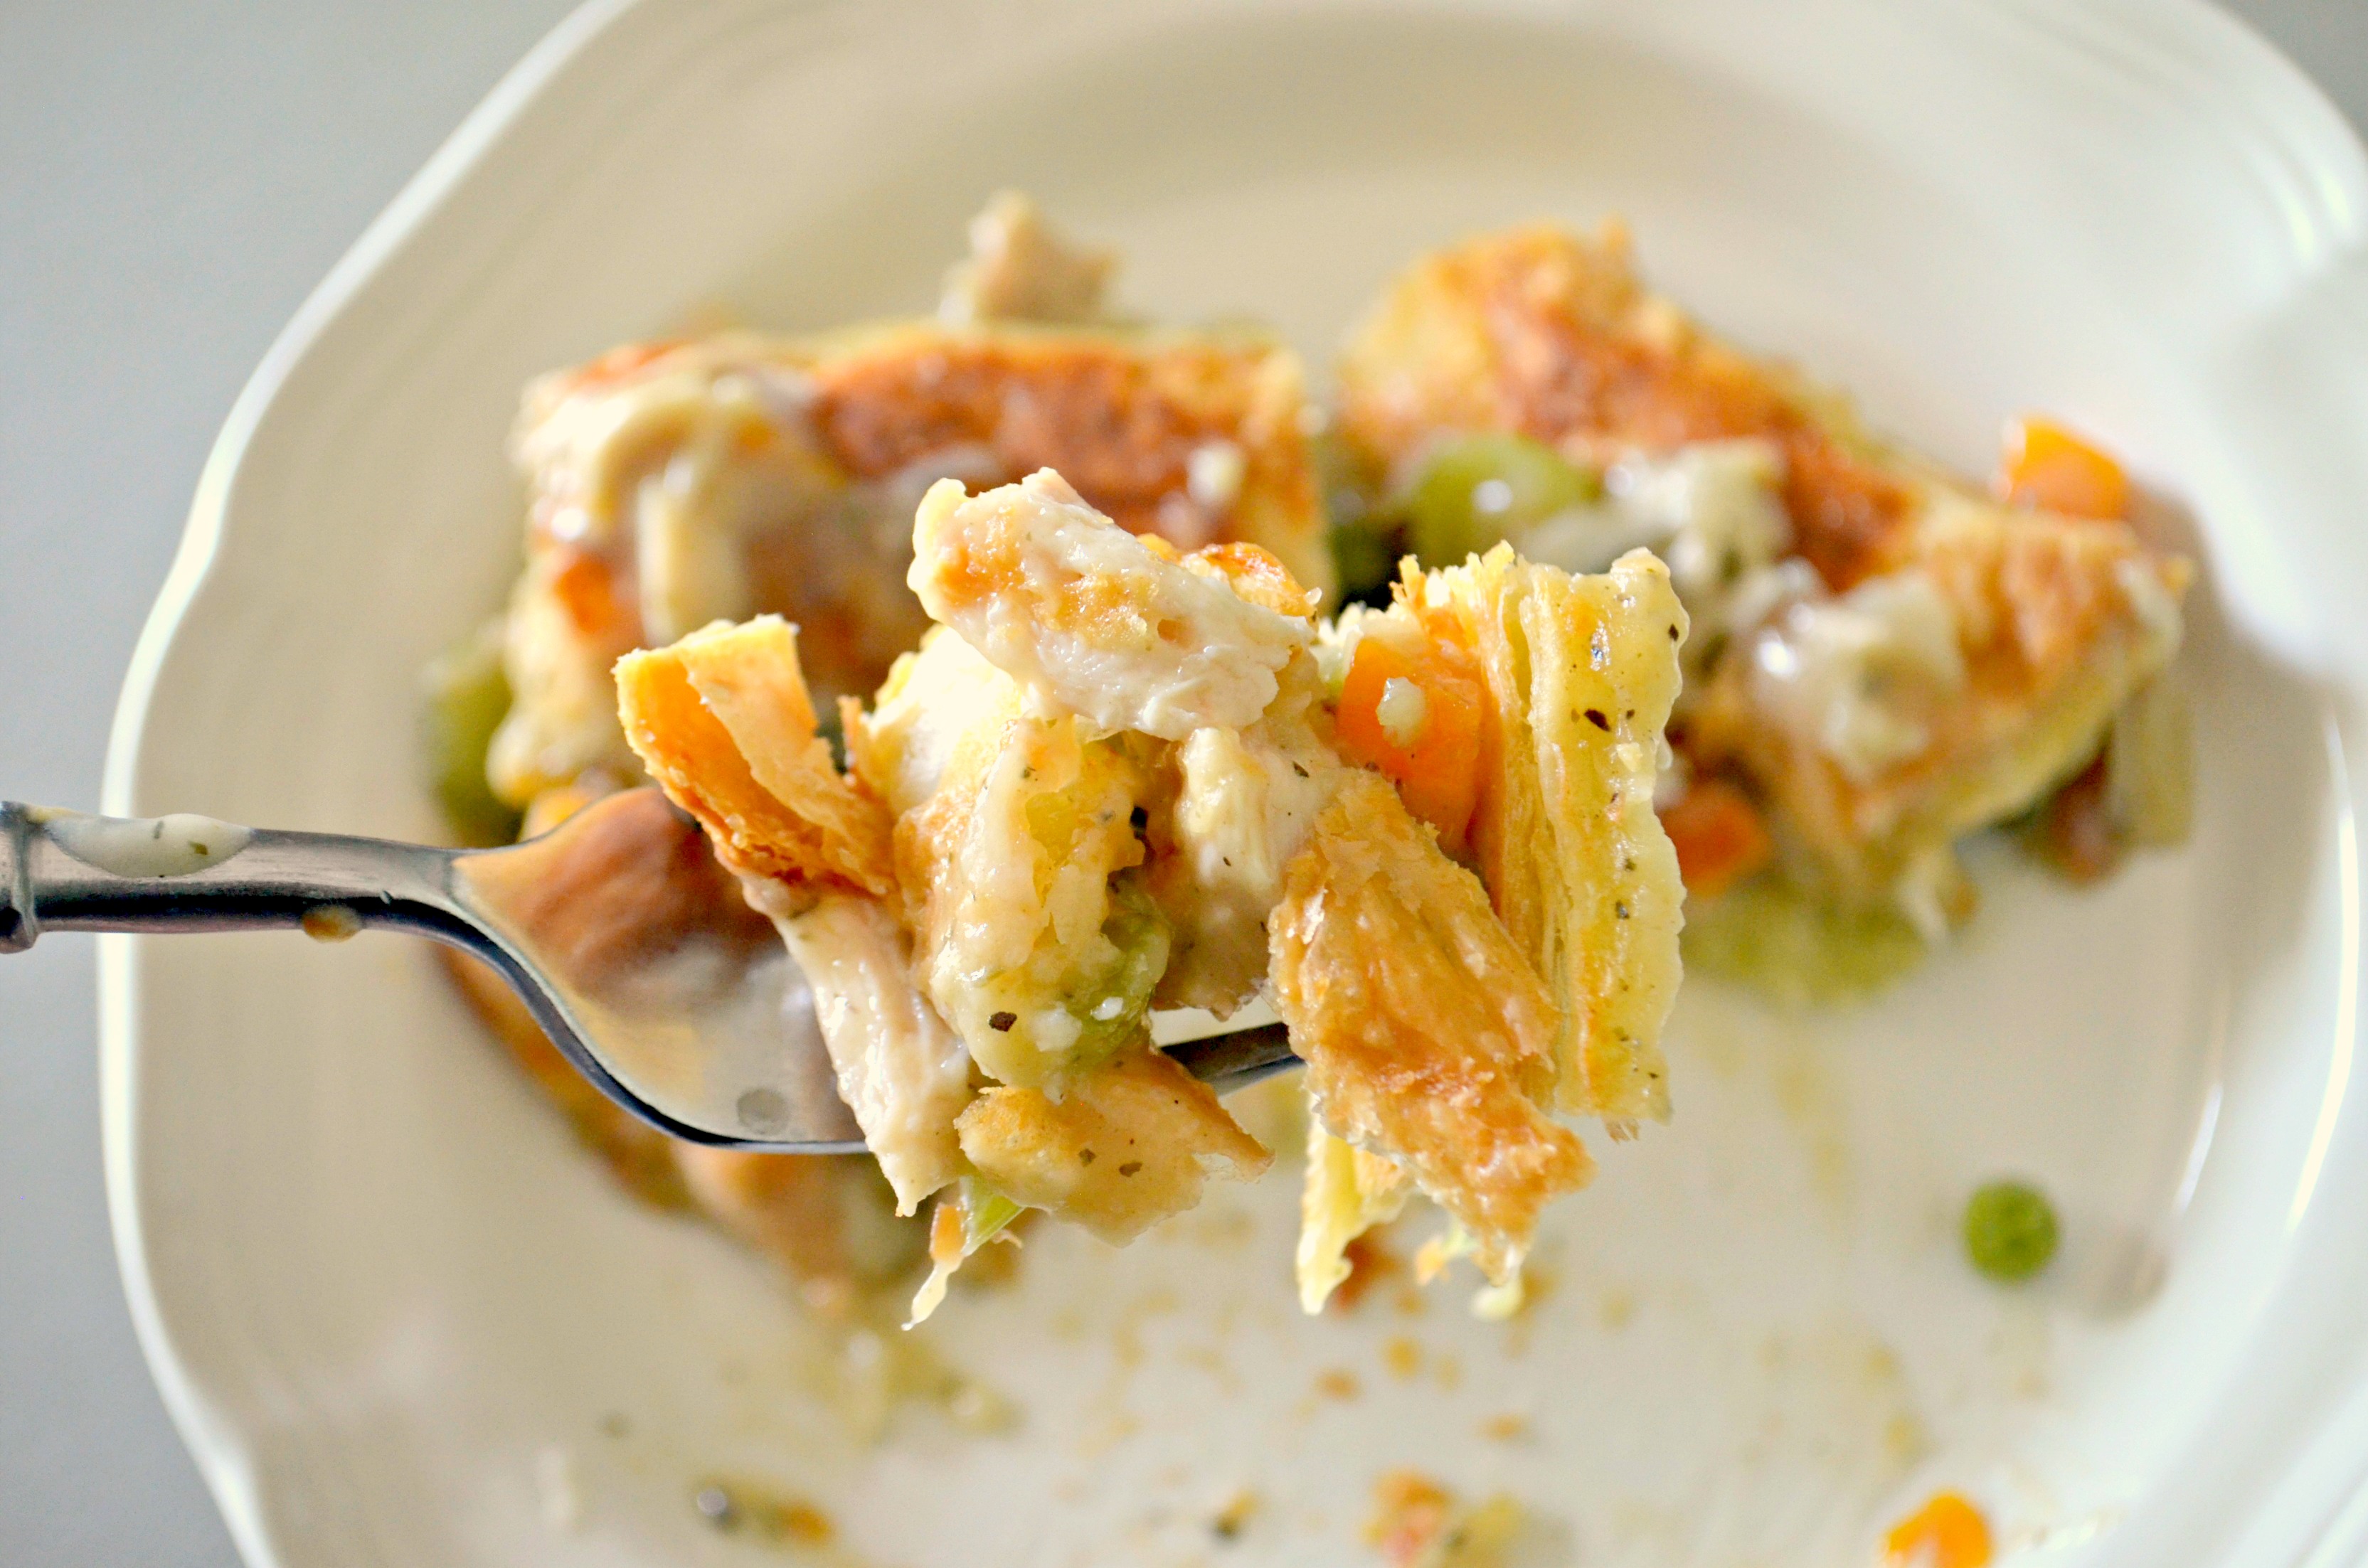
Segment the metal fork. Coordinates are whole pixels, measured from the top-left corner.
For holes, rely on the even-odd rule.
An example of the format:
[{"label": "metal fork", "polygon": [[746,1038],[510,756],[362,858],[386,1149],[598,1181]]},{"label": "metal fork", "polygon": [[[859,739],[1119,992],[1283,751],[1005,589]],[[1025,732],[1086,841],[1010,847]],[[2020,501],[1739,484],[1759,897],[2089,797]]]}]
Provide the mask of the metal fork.
[{"label": "metal fork", "polygon": [[[734,881],[715,863],[697,825],[652,788],[641,788],[598,800],[546,834],[511,847],[456,850],[370,838],[251,828],[184,814],[136,821],[0,802],[0,952],[23,951],[46,929],[176,933],[294,926],[330,941],[375,926],[408,931],[455,946],[491,964],[511,985],[572,1064],[615,1103],[670,1134],[698,1142],[803,1153],[860,1151],[861,1135],[838,1096],[807,985],[768,923],[744,903]],[[1222,1094],[1296,1063],[1281,1025],[1269,1025],[1167,1045],[1167,1053]]]}]

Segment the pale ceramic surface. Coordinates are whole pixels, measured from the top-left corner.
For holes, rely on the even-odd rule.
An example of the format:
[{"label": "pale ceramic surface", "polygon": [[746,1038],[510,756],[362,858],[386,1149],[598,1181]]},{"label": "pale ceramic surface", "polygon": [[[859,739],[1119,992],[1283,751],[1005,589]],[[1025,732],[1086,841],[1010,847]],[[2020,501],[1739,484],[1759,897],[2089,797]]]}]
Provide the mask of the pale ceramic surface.
[{"label": "pale ceramic surface", "polygon": [[[1540,1509],[1544,1562],[1858,1561],[1879,1526],[1937,1483],[1964,1486],[2036,1557],[2101,1563],[2348,1562],[2368,1530],[2354,1497],[2368,1441],[2368,1136],[2349,1089],[2360,935],[2350,777],[2368,631],[2346,608],[2368,572],[2355,515],[2368,361],[2359,149],[2298,77],[2212,14],[2182,5],[1501,5],[1449,14],[1342,5],[871,7],[651,0],[582,14],[518,73],[323,288],[233,414],[125,701],[108,804],[397,835],[431,832],[408,756],[415,669],[497,597],[517,548],[500,438],[525,376],[719,303],[786,327],[919,306],[981,196],[1013,182],[1130,256],[1122,294],[1158,314],[1264,313],[1320,358],[1377,280],[1422,245],[1512,218],[1630,216],[1653,275],[1718,323],[1857,389],[1875,421],[1976,470],[2000,415],[2031,405],[2070,413],[2197,517],[2210,565],[2193,636],[2203,771],[2197,844],[2082,896],[1997,864],[1975,937],[1893,997],[1837,1019],[1774,1021],[1705,985],[1688,991],[1674,1039],[1679,1119],[1624,1149],[1551,1226],[1545,1302],[1511,1331],[1470,1322],[1445,1295],[1424,1315],[1300,1321],[1286,1294],[1290,1177],[1231,1195],[1123,1255],[1064,1235],[1031,1244],[1020,1288],[950,1306],[939,1343],[1022,1407],[1016,1433],[975,1441],[916,1413],[865,1449],[808,1392],[812,1338],[768,1271],[714,1237],[621,1199],[489,1049],[412,948],[251,938],[111,945],[105,957],[108,1171],[127,1279],[158,1377],[249,1558],[290,1564],[734,1562],[687,1507],[693,1478],[720,1469],[766,1476],[825,1501],[865,1560],[924,1564],[1200,1561],[1210,1511],[1246,1483],[1266,1498],[1228,1560],[1351,1563],[1374,1474],[1409,1461]],[[2040,1176],[2067,1213],[2066,1258],[2045,1287],[2005,1297],[1967,1277],[1949,1231],[1966,1185],[2001,1169]],[[1483,1440],[1483,1419],[1524,1415],[1526,1440]],[[1356,1375],[1356,1401],[1315,1394],[1326,1368]],[[1387,1338],[1419,1345],[1414,1377],[1388,1370]]]}]

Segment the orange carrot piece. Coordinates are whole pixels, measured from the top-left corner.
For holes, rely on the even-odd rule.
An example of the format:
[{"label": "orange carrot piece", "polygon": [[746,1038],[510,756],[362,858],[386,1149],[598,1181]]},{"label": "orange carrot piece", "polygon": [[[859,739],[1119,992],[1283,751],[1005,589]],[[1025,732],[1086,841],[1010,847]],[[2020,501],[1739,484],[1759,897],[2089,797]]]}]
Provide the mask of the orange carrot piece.
[{"label": "orange carrot piece", "polygon": [[1711,898],[1766,864],[1773,854],[1770,837],[1759,810],[1736,785],[1716,778],[1696,780],[1682,797],[1660,812],[1660,821],[1677,853],[1681,877],[1691,896]]},{"label": "orange carrot piece", "polygon": [[1989,1528],[1978,1509],[1959,1493],[1945,1491],[1934,1494],[1918,1512],[1894,1527],[1884,1538],[1884,1562],[1888,1568],[1985,1568],[1992,1562],[1993,1547]]},{"label": "orange carrot piece", "polygon": [[2091,518],[2120,519],[2127,517],[2131,488],[2125,472],[2112,458],[2061,426],[2040,416],[2026,416],[2008,423],[1994,489],[2000,498],[2013,505]]},{"label": "orange carrot piece", "polygon": [[626,634],[628,608],[621,600],[613,566],[602,556],[570,547],[564,562],[552,578],[551,589],[579,633],[595,642]]},{"label": "orange carrot piece", "polygon": [[[1470,654],[1453,643],[1432,638],[1418,660],[1372,635],[1360,641],[1341,694],[1338,713],[1338,737],[1342,755],[1352,762],[1372,764],[1395,784],[1407,809],[1438,830],[1441,846],[1452,855],[1463,849],[1479,788],[1484,690]],[[1393,679],[1407,680],[1422,692],[1422,717],[1411,738],[1403,744],[1381,721],[1381,704]]]}]

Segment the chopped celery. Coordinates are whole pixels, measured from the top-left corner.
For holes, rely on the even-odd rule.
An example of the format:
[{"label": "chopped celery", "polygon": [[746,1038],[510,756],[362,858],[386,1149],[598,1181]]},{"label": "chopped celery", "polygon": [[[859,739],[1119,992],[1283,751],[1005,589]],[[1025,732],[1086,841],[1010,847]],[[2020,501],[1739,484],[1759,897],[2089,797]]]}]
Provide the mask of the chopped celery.
[{"label": "chopped celery", "polygon": [[2135,846],[2152,847],[2177,846],[2188,838],[2193,816],[2192,746],[2191,720],[2184,690],[2171,672],[2166,670],[2138,688],[2113,721],[2106,748],[2105,804],[2115,827]]},{"label": "chopped celery", "polygon": [[1518,536],[1554,515],[1596,500],[1600,491],[1599,478],[1538,441],[1508,433],[1468,436],[1441,446],[1421,468],[1401,499],[1411,550],[1425,567],[1451,566],[1510,537]]},{"label": "chopped celery", "polygon": [[1024,1207],[975,1176],[960,1177],[951,1193],[940,1197],[932,1217],[929,1249],[932,1269],[915,1297],[906,1328],[914,1327],[930,1316],[945,1298],[951,1278],[962,1264],[1001,1233],[1022,1212]]},{"label": "chopped celery", "polygon": [[521,821],[517,810],[495,796],[486,778],[486,756],[494,734],[509,710],[512,699],[502,661],[502,622],[496,618],[435,659],[424,673],[419,742],[427,781],[451,832],[465,846],[486,846],[512,842]]},{"label": "chopped celery", "polygon": [[1746,983],[1780,1002],[1796,1006],[1839,1003],[1871,995],[1911,971],[1924,957],[1925,942],[1903,914],[1887,905],[1848,906],[1832,903],[1770,872],[1689,910],[1682,952],[1688,969]]},{"label": "chopped celery", "polygon": [[1118,949],[1114,962],[1072,994],[1065,1005],[1082,1025],[1072,1062],[1081,1068],[1103,1060],[1142,1031],[1156,985],[1167,968],[1170,948],[1170,929],[1138,876],[1121,874],[1111,881],[1110,909],[1100,934]]}]

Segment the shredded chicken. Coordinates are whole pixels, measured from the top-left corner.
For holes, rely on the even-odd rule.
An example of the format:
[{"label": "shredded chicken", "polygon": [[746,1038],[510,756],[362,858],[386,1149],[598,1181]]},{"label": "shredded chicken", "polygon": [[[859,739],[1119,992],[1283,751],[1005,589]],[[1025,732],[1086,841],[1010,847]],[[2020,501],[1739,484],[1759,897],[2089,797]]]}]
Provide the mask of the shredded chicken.
[{"label": "shredded chicken", "polygon": [[905,1211],[962,1173],[953,1121],[972,1097],[968,1057],[914,986],[904,934],[884,897],[895,891],[885,811],[838,774],[820,736],[798,662],[794,629],[771,617],[740,626],[708,628],[666,649],[634,653],[619,662],[617,679],[624,731],[670,799],[700,820],[721,861],[742,876],[751,903],[769,916],[806,975],[839,1089]]},{"label": "shredded chicken", "polygon": [[825,892],[800,909],[794,901],[773,901],[777,928],[805,977],[814,997],[818,1024],[832,1059],[839,1090],[897,1197],[899,1214],[913,1214],[920,1201],[964,1173],[954,1121],[973,1098],[970,1059],[957,1038],[914,985],[906,937],[892,909],[878,899]]},{"label": "shredded chicken", "polygon": [[972,499],[952,481],[932,488],[916,517],[911,585],[934,619],[955,629],[986,658],[1053,705],[1085,716],[1104,731],[1133,730],[1172,742],[1201,727],[1239,728],[1255,721],[1277,694],[1276,672],[1311,638],[1304,602],[1292,619],[1243,598],[1216,570],[1202,574],[1111,525],[1057,474],[1044,470],[1022,482]]}]

